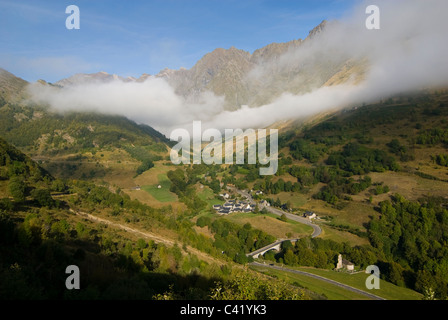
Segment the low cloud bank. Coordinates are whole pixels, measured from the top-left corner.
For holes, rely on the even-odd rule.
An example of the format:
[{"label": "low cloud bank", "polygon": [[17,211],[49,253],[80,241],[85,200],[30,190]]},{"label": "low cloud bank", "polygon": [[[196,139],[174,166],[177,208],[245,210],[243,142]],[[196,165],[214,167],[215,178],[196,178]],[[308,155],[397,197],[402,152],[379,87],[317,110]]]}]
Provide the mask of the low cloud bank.
[{"label": "low cloud bank", "polygon": [[[144,82],[123,82],[119,80],[106,83],[92,83],[60,88],[36,84],[30,85],[29,90],[34,101],[50,105],[56,111],[95,111],[103,113],[123,115],[137,122],[148,124],[168,136],[173,129],[182,127],[188,130],[194,120],[201,120],[204,128],[262,128],[280,120],[294,119],[310,115],[330,109],[368,102],[402,92],[448,85],[448,64],[445,56],[448,51],[448,20],[444,17],[448,9],[448,2],[444,0],[409,0],[405,1],[376,1],[376,5],[380,8],[380,30],[366,30],[365,21],[368,16],[364,11],[370,3],[365,2],[356,7],[342,20],[331,24],[321,33],[295,50],[287,53],[279,59],[279,64],[285,68],[302,63],[317,56],[321,59],[337,59],[342,58],[365,59],[369,65],[364,81],[356,85],[347,83],[342,85],[318,88],[303,95],[284,93],[272,103],[255,108],[243,107],[235,111],[225,111],[224,106],[224,98],[215,96],[212,92],[204,92],[197,103],[192,103],[177,95],[172,87],[162,78],[150,77]],[[253,72],[252,77],[269,77],[269,66],[262,66]]]}]

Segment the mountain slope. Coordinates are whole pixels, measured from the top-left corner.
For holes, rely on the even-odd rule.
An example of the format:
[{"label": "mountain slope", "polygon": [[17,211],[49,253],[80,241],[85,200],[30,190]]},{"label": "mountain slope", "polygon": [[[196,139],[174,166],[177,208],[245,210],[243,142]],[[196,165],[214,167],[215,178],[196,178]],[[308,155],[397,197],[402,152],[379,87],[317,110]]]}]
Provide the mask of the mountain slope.
[{"label": "mountain slope", "polygon": [[0,105],[2,105],[9,101],[17,100],[21,95],[23,90],[28,83],[24,80],[20,78],[1,68],[0,69]]},{"label": "mountain slope", "polygon": [[0,84],[0,136],[35,159],[40,160],[43,166],[58,177],[73,178],[87,177],[95,175],[99,178],[104,176],[110,171],[118,173],[125,170],[130,175],[140,167],[145,170],[151,166],[150,162],[166,156],[168,139],[162,134],[147,125],[139,124],[120,116],[104,115],[93,113],[80,113],[74,112],[63,114],[53,112],[47,107],[27,104],[25,89],[27,82],[7,72],[2,72]]}]

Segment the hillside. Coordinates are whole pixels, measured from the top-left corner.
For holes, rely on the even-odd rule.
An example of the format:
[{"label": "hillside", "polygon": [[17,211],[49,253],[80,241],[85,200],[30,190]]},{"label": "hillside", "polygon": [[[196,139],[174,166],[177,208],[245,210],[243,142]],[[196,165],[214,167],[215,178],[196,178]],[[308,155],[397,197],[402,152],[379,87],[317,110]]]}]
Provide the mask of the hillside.
[{"label": "hillside", "polygon": [[[29,155],[54,175],[63,178],[94,178],[107,180],[112,177],[109,182],[113,183],[123,178],[122,172],[131,175],[139,174],[152,167],[152,161],[164,158],[168,153],[166,137],[152,128],[143,124],[137,124],[124,117],[94,113],[80,113],[74,112],[63,114],[54,112],[47,107],[29,104],[25,98],[27,94],[22,91],[28,83],[10,74],[3,71],[0,86],[1,90],[0,101],[0,136]],[[128,180],[125,185],[130,186]]]},{"label": "hillside", "polygon": [[[237,268],[232,270],[231,263],[215,258],[219,255],[210,243],[191,231],[187,221],[172,221],[173,215],[163,210],[155,210],[118,192],[112,193],[106,188],[85,182],[57,180],[52,177],[21,152],[0,139],[0,249],[0,299],[206,299],[244,298],[249,299],[310,299],[304,291],[272,278],[266,290],[266,277],[250,272],[242,272]],[[83,290],[70,291],[65,287],[66,269],[69,265],[78,265],[81,275],[80,285]],[[181,249],[173,238],[173,231],[184,240]],[[195,249],[200,242],[202,247],[209,245],[208,254]],[[238,283],[238,289],[232,283]]]},{"label": "hillside", "polygon": [[14,101],[21,98],[22,91],[27,84],[27,81],[17,77],[5,70],[0,67],[0,105],[4,104],[8,101]]},{"label": "hillside", "polygon": [[[257,198],[269,200],[270,204],[294,212],[314,211],[320,218],[319,223],[324,231],[319,238],[332,241],[349,243],[364,252],[358,256],[352,252],[346,253],[350,260],[362,265],[375,255],[385,270],[384,278],[394,283],[424,292],[423,283],[436,290],[438,297],[446,297],[447,274],[442,269],[446,263],[447,209],[448,171],[446,167],[448,118],[448,90],[443,89],[400,96],[373,104],[356,107],[300,124],[288,124],[281,131],[279,145],[279,169],[275,177],[259,177],[256,167],[247,165],[233,170],[236,179],[230,179],[239,189],[250,189],[263,191]],[[303,260],[303,249],[296,245],[289,258],[289,264],[315,266],[322,265],[318,253],[325,245],[309,244],[316,256],[308,261]],[[438,266],[430,271],[423,267],[426,262]],[[326,244],[329,251],[337,245]],[[434,249],[427,251],[424,243]],[[281,258],[281,253],[274,260]]]}]

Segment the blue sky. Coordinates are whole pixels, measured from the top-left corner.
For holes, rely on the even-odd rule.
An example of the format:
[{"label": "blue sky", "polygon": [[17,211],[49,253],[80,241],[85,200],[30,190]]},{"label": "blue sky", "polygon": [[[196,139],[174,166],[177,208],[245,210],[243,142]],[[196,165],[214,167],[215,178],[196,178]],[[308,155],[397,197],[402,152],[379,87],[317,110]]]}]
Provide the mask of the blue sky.
[{"label": "blue sky", "polygon": [[[0,0],[0,66],[30,82],[42,79],[53,82],[77,73],[89,73],[104,71],[121,75],[138,77],[143,73],[156,74],[165,67],[176,69],[181,67],[190,68],[205,54],[217,48],[228,48],[232,46],[251,52],[273,42],[283,42],[306,37],[309,31],[324,19],[328,20],[342,18],[354,5],[356,0],[318,0],[310,1],[288,0],[143,0],[121,1],[112,0],[66,1],[59,0],[41,1],[29,1]],[[73,4],[80,8],[80,30],[67,30],[64,22],[68,16],[65,12],[66,7]]]}]

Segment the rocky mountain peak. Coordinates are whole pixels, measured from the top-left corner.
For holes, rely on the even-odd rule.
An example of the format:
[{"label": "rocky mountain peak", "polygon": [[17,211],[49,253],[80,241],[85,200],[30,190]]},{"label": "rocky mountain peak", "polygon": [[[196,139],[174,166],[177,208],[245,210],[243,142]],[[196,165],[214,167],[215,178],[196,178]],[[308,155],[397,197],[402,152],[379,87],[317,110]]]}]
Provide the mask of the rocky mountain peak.
[{"label": "rocky mountain peak", "polygon": [[326,20],[323,20],[321,23],[310,31],[309,30],[309,34],[307,38],[307,39],[311,39],[320,33],[327,27],[328,23]]}]

